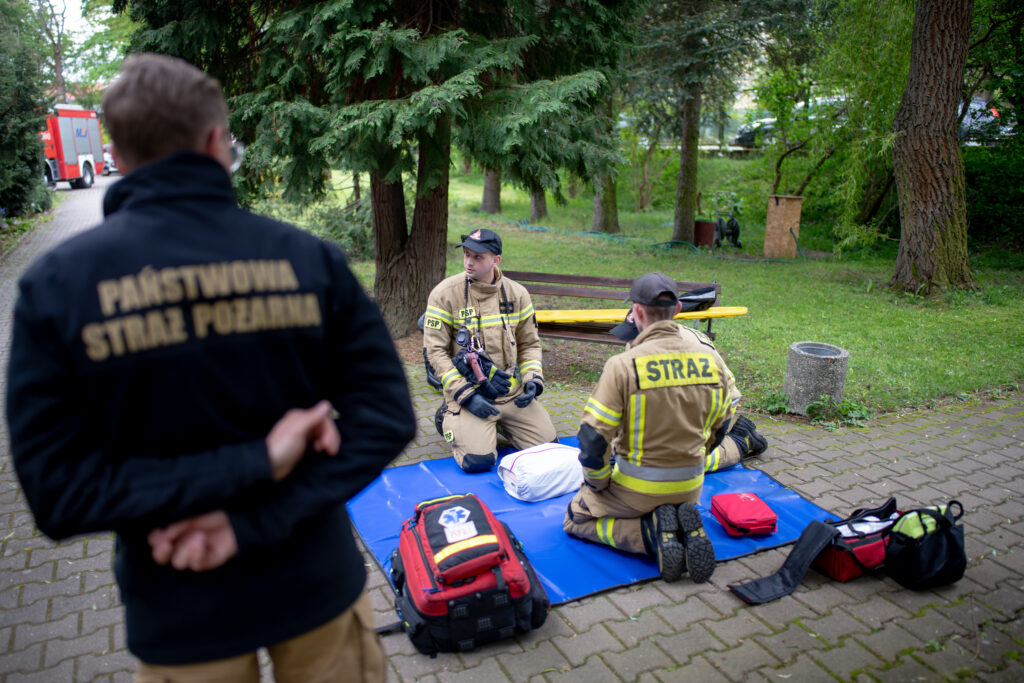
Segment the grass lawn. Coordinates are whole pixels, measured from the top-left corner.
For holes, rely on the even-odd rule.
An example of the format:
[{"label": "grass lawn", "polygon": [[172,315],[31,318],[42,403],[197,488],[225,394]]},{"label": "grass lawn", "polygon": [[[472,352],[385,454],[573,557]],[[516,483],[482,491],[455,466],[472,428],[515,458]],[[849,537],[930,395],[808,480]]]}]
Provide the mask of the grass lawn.
[{"label": "grass lawn", "polygon": [[[671,235],[671,211],[653,211],[642,214],[620,210],[621,236],[590,235],[590,197],[579,197],[562,208],[549,201],[550,216],[533,229],[514,224],[530,214],[527,195],[503,186],[501,217],[477,213],[483,185],[480,175],[452,173],[448,243],[457,244],[460,234],[478,227],[491,227],[503,236],[505,256],[502,264],[509,269],[627,277],[658,269],[680,280],[722,282],[724,304],[748,306],[749,315],[715,322],[716,345],[736,375],[748,408],[776,412],[784,403],[782,391],[790,343],[801,341],[826,342],[850,351],[845,398],[867,412],[893,411],[976,394],[1019,389],[1024,377],[1024,270],[1020,256],[999,260],[990,254],[971,259],[978,292],[956,292],[930,299],[894,295],[884,287],[894,270],[894,257],[762,259],[764,212],[750,211],[741,219],[743,251],[728,246],[718,250],[663,246]],[[597,378],[605,358],[616,351],[615,346],[545,340],[547,374],[551,380],[587,386]],[[353,264],[364,284],[372,284],[373,263]],[[453,248],[448,265],[449,275],[461,269],[461,253]],[[594,302],[573,307],[606,305]]]}]

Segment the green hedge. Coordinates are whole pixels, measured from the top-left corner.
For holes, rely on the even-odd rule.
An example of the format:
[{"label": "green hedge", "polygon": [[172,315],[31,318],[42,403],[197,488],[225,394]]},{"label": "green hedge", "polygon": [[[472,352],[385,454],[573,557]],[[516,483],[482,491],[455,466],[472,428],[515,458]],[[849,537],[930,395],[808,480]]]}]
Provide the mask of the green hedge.
[{"label": "green hedge", "polygon": [[4,224],[5,217],[20,216],[36,213],[50,207],[51,199],[43,180],[43,148],[39,133],[45,126],[45,101],[40,82],[40,74],[35,54],[17,34],[5,28],[0,34],[0,110],[3,114],[0,124],[0,229]]},{"label": "green hedge", "polygon": [[963,156],[965,167],[968,213],[968,238],[972,246],[999,246],[1016,251],[1024,250],[1024,141],[1019,134],[1015,139],[1004,141],[1000,145],[989,147],[963,147]]}]

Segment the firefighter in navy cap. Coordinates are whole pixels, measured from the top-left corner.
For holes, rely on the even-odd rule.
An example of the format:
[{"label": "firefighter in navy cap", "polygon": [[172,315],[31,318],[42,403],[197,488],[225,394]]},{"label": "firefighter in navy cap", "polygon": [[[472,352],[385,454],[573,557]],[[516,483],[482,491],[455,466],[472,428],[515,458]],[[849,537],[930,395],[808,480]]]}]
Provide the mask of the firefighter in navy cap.
[{"label": "firefighter in navy cap", "polygon": [[502,257],[502,241],[496,233],[488,229],[479,229],[462,237],[464,271],[442,281],[430,293],[424,320],[424,347],[426,360],[441,382],[445,402],[439,428],[460,467],[467,472],[485,472],[496,464],[497,428],[498,424],[517,450],[555,440],[555,431],[549,415],[537,399],[543,392],[542,350],[530,295],[523,286],[503,276],[499,267]]},{"label": "firefighter in navy cap", "polygon": [[730,371],[706,335],[675,323],[673,317],[680,309],[676,281],[657,271],[635,278],[630,291],[631,311],[639,333],[625,351],[609,359],[585,408],[578,436],[585,483],[568,505],[563,527],[568,534],[624,551],[655,556],[663,580],[678,580],[685,568],[694,582],[708,581],[715,567],[715,556],[695,504],[699,500],[705,472],[712,462],[708,455],[718,452],[717,466],[762,452],[768,443],[750,425],[729,431],[739,393]]}]

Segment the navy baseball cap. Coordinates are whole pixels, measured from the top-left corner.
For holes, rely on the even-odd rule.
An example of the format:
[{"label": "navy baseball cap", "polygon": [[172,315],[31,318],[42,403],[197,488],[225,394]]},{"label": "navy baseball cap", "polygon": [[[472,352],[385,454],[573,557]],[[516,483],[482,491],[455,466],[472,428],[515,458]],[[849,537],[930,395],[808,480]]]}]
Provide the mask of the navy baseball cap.
[{"label": "navy baseball cap", "polygon": [[501,238],[494,232],[486,228],[476,230],[469,234],[460,236],[462,241],[456,246],[467,248],[474,252],[479,253],[491,252],[497,255],[502,254],[502,245]]}]

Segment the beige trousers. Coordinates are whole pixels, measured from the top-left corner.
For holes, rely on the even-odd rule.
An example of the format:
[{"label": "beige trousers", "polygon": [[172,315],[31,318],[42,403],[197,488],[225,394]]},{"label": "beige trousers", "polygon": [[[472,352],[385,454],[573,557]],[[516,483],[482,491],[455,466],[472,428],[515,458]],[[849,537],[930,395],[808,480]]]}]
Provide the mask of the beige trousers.
[{"label": "beige trousers", "polygon": [[[562,527],[568,534],[590,541],[604,544],[622,551],[640,554],[647,554],[642,538],[641,519],[660,505],[699,501],[701,489],[672,497],[653,497],[613,486],[596,492],[584,484],[571,501]],[[711,472],[731,466],[740,461],[740,451],[734,440],[727,437],[706,458],[705,472]]]},{"label": "beige trousers", "polygon": [[[273,663],[275,683],[346,683],[353,680],[368,683],[382,683],[385,679],[385,663],[383,651],[375,630],[369,598],[364,592],[350,608],[330,622],[294,638],[269,647],[268,652]],[[231,658],[187,665],[167,666],[152,665],[139,661],[135,677],[136,683],[259,683],[260,675],[257,654],[253,652]]]},{"label": "beige trousers", "polygon": [[[513,401],[494,405],[501,413],[483,420],[463,408],[457,413],[445,412],[443,426],[445,438],[451,446],[454,458],[463,469],[478,463],[484,469],[489,469],[483,461],[491,456],[496,459],[497,437],[496,429],[499,422],[516,450],[554,441],[556,437],[555,429],[548,412],[535,398],[525,408],[518,408]],[[465,462],[468,456],[470,462]]]}]

